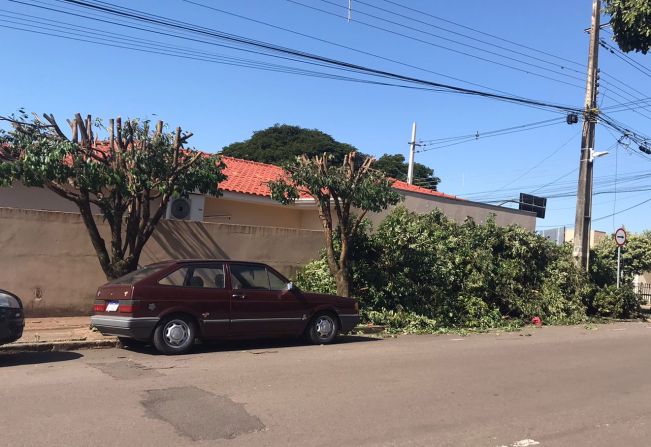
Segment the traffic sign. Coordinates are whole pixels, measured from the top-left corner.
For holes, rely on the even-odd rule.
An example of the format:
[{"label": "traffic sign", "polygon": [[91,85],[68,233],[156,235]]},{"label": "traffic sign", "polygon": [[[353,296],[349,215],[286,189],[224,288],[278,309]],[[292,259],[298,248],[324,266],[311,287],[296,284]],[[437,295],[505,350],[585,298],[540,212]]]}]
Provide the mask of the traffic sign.
[{"label": "traffic sign", "polygon": [[627,240],[627,236],[626,232],[624,228],[620,228],[616,230],[615,234],[615,238],[616,244],[620,247],[624,246],[626,244]]}]

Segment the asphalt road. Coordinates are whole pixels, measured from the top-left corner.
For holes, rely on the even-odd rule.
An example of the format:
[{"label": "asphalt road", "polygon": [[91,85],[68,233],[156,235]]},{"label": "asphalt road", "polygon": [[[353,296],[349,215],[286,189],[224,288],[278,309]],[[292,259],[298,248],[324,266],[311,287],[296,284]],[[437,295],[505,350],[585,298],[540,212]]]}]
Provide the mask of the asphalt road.
[{"label": "asphalt road", "polygon": [[164,357],[148,349],[137,351],[114,349],[68,352],[0,354],[0,446],[124,446],[527,446],[651,446],[651,325],[644,323],[621,323],[613,325],[530,329],[515,333],[460,336],[403,336],[396,339],[344,338],[340,343],[328,346],[309,346],[290,341],[238,343],[203,346],[194,354],[181,357]]}]

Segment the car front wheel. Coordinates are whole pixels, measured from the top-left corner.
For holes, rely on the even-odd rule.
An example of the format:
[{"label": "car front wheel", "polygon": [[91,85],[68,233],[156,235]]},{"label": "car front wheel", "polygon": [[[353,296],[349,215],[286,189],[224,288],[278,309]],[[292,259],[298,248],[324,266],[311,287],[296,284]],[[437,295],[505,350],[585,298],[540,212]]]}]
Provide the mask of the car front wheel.
[{"label": "car front wheel", "polygon": [[337,318],[331,314],[327,313],[322,313],[313,318],[308,329],[308,336],[311,342],[315,344],[328,344],[333,342],[338,334],[339,330],[339,326]]},{"label": "car front wheel", "polygon": [[153,339],[154,345],[159,352],[168,355],[173,355],[184,354],[188,352],[192,349],[196,335],[196,326],[192,318],[182,315],[167,317],[155,328]]}]

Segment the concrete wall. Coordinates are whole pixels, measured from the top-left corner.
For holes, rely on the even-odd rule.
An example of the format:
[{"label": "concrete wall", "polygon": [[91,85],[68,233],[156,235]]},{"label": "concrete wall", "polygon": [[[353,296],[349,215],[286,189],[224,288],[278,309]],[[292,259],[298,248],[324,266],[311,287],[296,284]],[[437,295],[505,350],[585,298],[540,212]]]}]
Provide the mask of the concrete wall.
[{"label": "concrete wall", "polygon": [[[77,315],[90,313],[97,286],[106,282],[79,214],[16,209],[0,208],[0,287],[18,294],[23,301],[28,316]],[[318,231],[201,222],[163,221],[145,249],[140,264],[172,258],[223,258],[266,262],[288,276],[292,275],[298,267],[317,257],[323,245],[323,234]]]},{"label": "concrete wall", "polygon": [[255,225],[318,230],[322,228],[315,205],[307,207],[286,206],[267,198],[260,198],[256,200],[247,199],[246,195],[237,195],[237,200],[231,198],[231,194],[223,197],[207,197],[204,206],[204,222],[217,222],[246,225]]},{"label": "concrete wall", "polygon": [[[320,230],[322,226],[315,206],[311,204],[284,206],[268,198],[226,192],[222,198],[206,197],[204,208],[204,221],[209,222],[316,230]],[[494,206],[470,201],[449,199],[416,193],[400,191],[405,197],[403,204],[407,209],[419,213],[426,213],[437,207],[449,218],[461,223],[468,217],[472,217],[476,222],[481,223],[491,214],[495,214],[497,224],[503,226],[518,224],[531,231],[535,231],[536,219],[533,213],[525,212],[510,208]],[[0,188],[0,207],[72,212],[78,212],[75,205],[46,189],[26,187],[19,185],[9,188]],[[391,210],[368,216],[376,226]]]},{"label": "concrete wall", "polygon": [[[459,223],[463,223],[466,218],[471,217],[478,223],[483,223],[491,214],[495,214],[496,225],[505,226],[516,224],[521,226],[531,231],[535,231],[536,219],[535,214],[514,209],[483,204],[475,202],[436,197],[417,193],[410,193],[401,192],[405,198],[403,205],[409,210],[414,212],[423,214],[431,211],[436,208],[440,209],[447,217]],[[370,220],[376,225],[390,212],[390,209],[380,213],[369,215]]]}]

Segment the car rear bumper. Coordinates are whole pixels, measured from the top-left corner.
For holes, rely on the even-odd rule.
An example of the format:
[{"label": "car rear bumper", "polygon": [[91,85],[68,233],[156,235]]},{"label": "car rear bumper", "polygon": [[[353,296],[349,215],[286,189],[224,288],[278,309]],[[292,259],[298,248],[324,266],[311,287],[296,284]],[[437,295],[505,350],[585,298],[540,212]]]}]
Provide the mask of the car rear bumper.
[{"label": "car rear bumper", "polygon": [[159,322],[159,318],[155,317],[126,317],[114,316],[96,315],[91,317],[91,325],[95,327],[104,335],[110,335],[127,337],[139,340],[150,340],[154,329]]},{"label": "car rear bumper", "polygon": [[339,314],[339,318],[341,322],[341,332],[346,333],[351,331],[359,324],[360,318],[359,314]]}]

